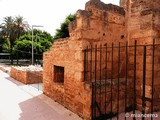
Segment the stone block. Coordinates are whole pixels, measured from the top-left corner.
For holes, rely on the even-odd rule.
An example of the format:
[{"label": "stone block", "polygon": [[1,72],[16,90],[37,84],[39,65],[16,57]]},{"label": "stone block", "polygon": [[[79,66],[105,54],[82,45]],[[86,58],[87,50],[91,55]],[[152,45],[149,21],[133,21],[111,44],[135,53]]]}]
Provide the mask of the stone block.
[{"label": "stone block", "polygon": [[22,68],[20,69],[15,67],[11,67],[11,69],[10,76],[15,79],[25,84],[31,84],[38,83],[42,83],[43,74],[42,70],[36,71],[32,71],[24,70],[27,68]]}]

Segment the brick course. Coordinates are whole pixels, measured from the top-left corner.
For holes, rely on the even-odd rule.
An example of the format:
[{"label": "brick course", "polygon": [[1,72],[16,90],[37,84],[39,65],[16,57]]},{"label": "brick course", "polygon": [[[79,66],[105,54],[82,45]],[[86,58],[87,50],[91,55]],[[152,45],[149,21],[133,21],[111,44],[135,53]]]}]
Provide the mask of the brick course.
[{"label": "brick course", "polygon": [[11,67],[10,76],[15,79],[25,84],[29,84],[40,83],[42,82],[43,75],[42,74],[42,70],[38,71],[33,71],[29,70],[31,71],[27,70],[19,69],[15,67]]}]

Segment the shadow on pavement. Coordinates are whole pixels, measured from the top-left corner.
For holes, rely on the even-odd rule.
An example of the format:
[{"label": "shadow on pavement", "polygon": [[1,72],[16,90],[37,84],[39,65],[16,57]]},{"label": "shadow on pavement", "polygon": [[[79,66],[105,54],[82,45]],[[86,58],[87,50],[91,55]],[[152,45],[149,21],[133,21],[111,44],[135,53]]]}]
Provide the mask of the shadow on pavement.
[{"label": "shadow on pavement", "polygon": [[66,120],[63,116],[59,114],[55,111],[49,106],[41,100],[37,97],[39,96],[35,97],[34,97],[23,102],[19,103],[19,106],[22,112],[21,112],[19,120]]}]

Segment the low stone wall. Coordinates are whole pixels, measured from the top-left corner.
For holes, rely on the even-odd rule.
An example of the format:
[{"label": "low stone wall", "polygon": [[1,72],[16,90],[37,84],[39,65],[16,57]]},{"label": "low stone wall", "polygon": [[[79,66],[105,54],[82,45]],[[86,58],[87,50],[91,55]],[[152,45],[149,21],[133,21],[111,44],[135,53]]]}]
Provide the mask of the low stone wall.
[{"label": "low stone wall", "polygon": [[15,79],[25,84],[27,84],[26,81],[26,71],[22,71],[15,68],[16,67],[11,67],[10,76]]},{"label": "low stone wall", "polygon": [[43,74],[42,71],[34,71],[30,72],[32,71],[27,71],[26,75],[27,73],[27,84],[40,83],[42,83]]},{"label": "low stone wall", "polygon": [[25,84],[31,84],[38,83],[42,83],[43,73],[42,69],[37,68],[32,66],[33,67],[11,67],[10,76],[15,79]]},{"label": "low stone wall", "polygon": [[0,66],[0,70],[6,73],[9,71],[4,68],[5,67]]}]

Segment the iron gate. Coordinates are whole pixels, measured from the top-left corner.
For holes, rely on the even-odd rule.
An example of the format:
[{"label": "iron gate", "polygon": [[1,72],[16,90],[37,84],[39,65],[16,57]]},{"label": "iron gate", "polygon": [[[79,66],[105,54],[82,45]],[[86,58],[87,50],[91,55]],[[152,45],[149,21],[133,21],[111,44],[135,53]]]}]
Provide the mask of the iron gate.
[{"label": "iron gate", "polygon": [[[119,120],[126,119],[130,116],[125,116],[129,113],[134,115],[139,112],[143,115],[147,113],[153,114],[153,112],[160,109],[160,108],[156,109],[157,103],[153,103],[159,99],[158,97],[155,97],[155,90],[157,93],[155,86],[155,79],[157,80],[157,76],[155,77],[155,73],[160,73],[160,71],[155,70],[155,61],[156,65],[160,65],[160,55],[158,51],[160,51],[160,45],[155,43],[154,39],[152,44],[140,45],[137,44],[137,41],[135,41],[134,45],[128,45],[128,43],[118,43],[118,45],[114,43],[110,45],[106,44],[102,45],[103,44],[88,47],[84,52],[84,78],[85,82],[92,84],[92,120],[100,120],[115,119]],[[131,116],[135,120],[136,116]],[[142,115],[142,120],[146,118]],[[154,118],[151,116],[151,120]]]}]

